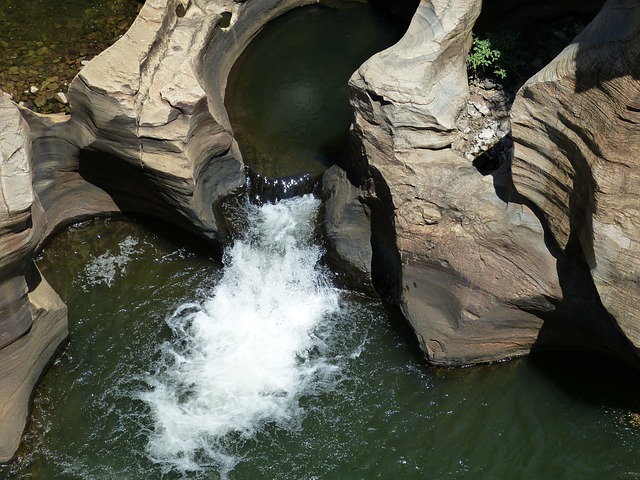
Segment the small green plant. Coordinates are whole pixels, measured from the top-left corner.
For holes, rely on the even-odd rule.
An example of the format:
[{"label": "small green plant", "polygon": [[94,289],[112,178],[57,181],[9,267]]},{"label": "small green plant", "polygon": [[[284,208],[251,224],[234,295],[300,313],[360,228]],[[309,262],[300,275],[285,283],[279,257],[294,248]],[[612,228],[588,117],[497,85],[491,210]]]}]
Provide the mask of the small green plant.
[{"label": "small green plant", "polygon": [[470,74],[477,77],[486,76],[493,76],[502,80],[507,79],[507,72],[518,74],[516,66],[516,46],[519,36],[517,32],[503,31],[505,32],[491,33],[484,35],[473,34],[473,43],[467,62]]},{"label": "small green plant", "polygon": [[506,78],[507,74],[506,69],[498,63],[502,56],[502,52],[493,46],[490,37],[482,38],[474,34],[472,48],[468,58],[468,65],[470,70],[476,76],[493,68],[492,74],[502,79]]}]

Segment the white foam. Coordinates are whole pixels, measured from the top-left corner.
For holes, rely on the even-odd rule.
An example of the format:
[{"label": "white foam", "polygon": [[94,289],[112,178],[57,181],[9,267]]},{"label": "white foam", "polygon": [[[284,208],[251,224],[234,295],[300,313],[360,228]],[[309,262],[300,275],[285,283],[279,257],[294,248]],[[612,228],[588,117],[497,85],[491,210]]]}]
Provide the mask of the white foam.
[{"label": "white foam", "polygon": [[126,270],[126,264],[130,261],[132,256],[136,252],[135,248],[139,243],[129,235],[126,239],[119,243],[119,254],[113,254],[108,251],[97,257],[95,257],[88,262],[85,268],[86,284],[93,285],[104,284],[111,287],[117,275],[122,275]]},{"label": "white foam", "polygon": [[319,202],[310,195],[260,207],[249,206],[249,229],[244,240],[238,241],[225,253],[225,274],[208,299],[201,304],[191,303],[182,306],[167,320],[174,333],[174,339],[163,346],[163,359],[158,369],[148,380],[151,390],[140,395],[150,406],[156,427],[149,437],[148,452],[153,459],[179,471],[196,470],[207,464],[215,463],[224,476],[240,459],[235,452],[234,442],[252,437],[268,422],[285,428],[298,425],[302,417],[299,399],[331,382],[336,369],[325,357],[326,345],[322,338],[328,315],[338,310],[338,291],[332,287],[318,264],[322,250],[311,242],[313,225]]}]

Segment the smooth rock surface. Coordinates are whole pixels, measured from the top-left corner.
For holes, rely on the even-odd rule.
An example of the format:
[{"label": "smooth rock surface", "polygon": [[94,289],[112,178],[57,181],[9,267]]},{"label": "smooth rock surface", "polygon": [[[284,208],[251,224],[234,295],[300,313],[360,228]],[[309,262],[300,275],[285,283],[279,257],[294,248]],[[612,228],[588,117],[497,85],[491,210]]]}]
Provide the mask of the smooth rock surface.
[{"label": "smooth rock surface", "polygon": [[0,462],[6,462],[12,459],[20,443],[22,433],[27,423],[32,392],[41,375],[68,334],[67,325],[67,308],[56,293],[40,275],[35,266],[32,266],[30,291],[28,297],[28,307],[33,320],[33,325],[30,332],[5,348],[0,349],[0,432]]},{"label": "smooth rock surface", "polygon": [[[182,2],[175,0],[148,0],[127,34],[83,68],[70,87],[68,97],[73,109],[71,120],[57,136],[70,138],[83,153],[85,162],[81,169],[89,172],[91,182],[111,194],[122,210],[164,216],[166,211],[175,210],[173,221],[214,239],[220,234],[212,205],[244,184],[243,166],[239,155],[230,152],[233,142],[232,132],[210,113],[201,75],[203,57],[218,26],[227,3],[218,1]],[[131,191],[128,185],[117,185],[117,169],[122,174],[136,176],[143,192]]]},{"label": "smooth rock surface", "polygon": [[382,205],[391,205],[394,210],[373,212],[374,230],[387,229],[388,238],[395,234],[395,245],[387,244],[387,248],[398,248],[399,259],[388,254],[382,262],[388,277],[398,276],[381,288],[389,299],[397,303],[414,328],[429,362],[441,365],[459,365],[496,360],[527,353],[536,341],[543,324],[542,315],[552,311],[562,295],[556,271],[556,260],[545,245],[543,227],[529,208],[519,202],[510,184],[508,168],[483,177],[469,162],[449,148],[457,136],[456,121],[466,104],[468,93],[465,53],[473,24],[480,10],[480,1],[434,1],[421,4],[405,38],[396,45],[367,61],[351,79],[352,101],[356,114],[354,128],[364,163],[354,166],[371,190]]},{"label": "smooth rock surface", "polygon": [[372,254],[370,208],[364,203],[363,192],[356,188],[350,183],[344,170],[334,165],[325,172],[322,178],[323,214],[323,225],[331,256],[335,256],[335,261],[338,269],[344,269],[344,264],[351,265],[351,272],[355,268],[357,278],[348,279],[355,287],[372,293],[373,287],[370,283]]},{"label": "smooth rock surface", "polygon": [[31,184],[31,151],[30,132],[17,107],[6,97],[0,94],[0,130],[3,134],[0,147],[0,348],[10,344],[29,330],[32,320],[28,309],[27,288],[24,272],[25,266],[30,263],[35,248],[43,233],[41,208]]},{"label": "smooth rock surface", "polygon": [[620,329],[636,348],[640,347],[640,201],[637,191],[640,180],[640,5],[632,0],[609,0],[596,18],[555,60],[527,82],[518,94],[513,106],[512,118],[515,153],[513,164],[513,180],[519,192],[534,202],[542,211],[554,238],[567,255],[585,258],[601,301]]},{"label": "smooth rock surface", "polygon": [[40,275],[33,263],[32,257],[38,244],[42,239],[46,228],[44,213],[32,186],[30,131],[17,106],[0,94],[0,130],[3,136],[0,145],[0,234],[0,462],[10,461],[16,451],[27,420],[29,404],[34,386],[57,348],[67,335],[67,323],[66,308],[58,296]]}]

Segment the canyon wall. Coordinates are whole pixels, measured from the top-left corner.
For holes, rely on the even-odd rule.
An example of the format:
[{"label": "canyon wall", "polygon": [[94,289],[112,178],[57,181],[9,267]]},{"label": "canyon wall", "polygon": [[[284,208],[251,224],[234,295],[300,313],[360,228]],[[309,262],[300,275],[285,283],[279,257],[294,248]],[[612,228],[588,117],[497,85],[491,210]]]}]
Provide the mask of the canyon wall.
[{"label": "canyon wall", "polygon": [[[500,360],[546,348],[577,348],[603,353],[638,366],[640,270],[638,173],[640,8],[630,0],[612,0],[563,53],[522,87],[511,110],[515,157],[491,171],[482,171],[456,147],[462,135],[459,119],[468,106],[469,88],[465,62],[473,29],[483,6],[480,0],[422,0],[401,42],[367,60],[350,79],[353,111],[351,163],[345,172],[334,166],[324,176],[325,224],[331,254],[338,263],[352,265],[353,278],[399,307],[413,328],[429,363],[440,365],[462,365]],[[70,223],[93,216],[127,213],[154,215],[217,243],[226,238],[225,223],[216,206],[244,186],[244,167],[224,105],[227,76],[237,57],[267,22],[306,1],[299,0],[148,0],[130,30],[114,45],[89,63],[71,83],[68,94],[72,116],[37,115],[0,96],[0,199],[0,462],[13,457],[27,417],[29,397],[38,377],[66,335],[66,308],[36,269],[32,257],[51,234]]]},{"label": "canyon wall", "polygon": [[395,46],[369,59],[351,78],[354,149],[349,177],[360,189],[361,203],[370,206],[374,247],[372,255],[372,278],[382,296],[398,305],[414,329],[429,362],[440,365],[459,365],[503,359],[538,349],[580,349],[605,354],[638,366],[637,346],[640,310],[633,298],[640,293],[638,251],[637,149],[638,142],[638,7],[631,2],[609,1],[589,26],[562,54],[520,89],[512,111],[515,158],[488,172],[476,167],[473,155],[461,155],[456,147],[461,134],[458,120],[467,107],[468,89],[465,62],[472,29],[480,11],[480,1],[435,0],[422,2],[405,37]]},{"label": "canyon wall", "polygon": [[7,461],[13,456],[28,418],[30,397],[37,381],[57,349],[67,336],[66,306],[42,277],[33,261],[34,251],[44,235],[46,227],[44,212],[39,199],[32,186],[31,151],[30,130],[15,104],[0,93],[0,130],[2,134],[0,145],[0,427],[0,461]]},{"label": "canyon wall", "polygon": [[625,0],[608,1],[593,22],[553,61],[527,82],[519,92],[513,106],[512,117],[515,156],[513,162],[513,179],[517,190],[539,207],[551,234],[565,255],[583,261],[587,266],[598,296],[615,325],[637,350],[640,345],[640,306],[640,180],[640,4]]}]

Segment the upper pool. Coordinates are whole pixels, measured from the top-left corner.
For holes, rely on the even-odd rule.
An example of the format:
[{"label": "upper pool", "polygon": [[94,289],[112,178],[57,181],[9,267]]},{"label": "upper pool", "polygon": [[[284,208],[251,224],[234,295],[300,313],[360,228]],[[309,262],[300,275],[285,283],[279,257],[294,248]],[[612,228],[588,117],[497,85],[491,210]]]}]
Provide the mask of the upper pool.
[{"label": "upper pool", "polygon": [[372,55],[396,43],[409,26],[406,20],[391,13],[388,8],[373,5],[369,3],[347,2],[338,8],[315,5],[298,8],[270,23],[250,44],[233,67],[227,84],[226,103],[235,136],[239,143],[245,163],[257,173],[272,179],[322,173],[328,166],[339,162],[346,157],[350,119],[348,79],[359,66]]}]

